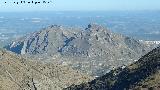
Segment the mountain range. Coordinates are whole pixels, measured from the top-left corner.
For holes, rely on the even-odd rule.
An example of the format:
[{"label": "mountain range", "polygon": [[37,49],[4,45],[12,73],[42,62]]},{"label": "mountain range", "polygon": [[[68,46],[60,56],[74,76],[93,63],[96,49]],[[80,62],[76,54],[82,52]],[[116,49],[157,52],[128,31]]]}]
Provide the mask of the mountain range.
[{"label": "mountain range", "polygon": [[144,55],[152,49],[138,40],[134,39],[123,35],[111,32],[111,31],[104,27],[100,25],[94,24],[89,24],[86,28],[68,27],[60,26],[56,25],[52,25],[37,32],[32,33],[12,42],[12,43],[5,47],[6,49],[16,53],[19,54],[29,57],[36,58],[43,61],[50,62],[55,61],[60,64],[70,66],[75,70],[79,70],[89,75],[97,77],[97,76],[101,76],[107,73],[111,70],[118,67],[128,65],[136,61],[142,56]]},{"label": "mountain range", "polygon": [[86,28],[68,27],[61,26],[57,25],[52,25],[39,31],[29,34],[14,41],[10,44],[4,47],[7,50],[0,50],[0,90],[141,90],[145,89],[150,90],[160,90],[160,46],[154,49],[153,48],[157,46],[148,45],[139,40],[134,39],[130,37],[115,33],[100,25],[94,24],[89,24]]}]

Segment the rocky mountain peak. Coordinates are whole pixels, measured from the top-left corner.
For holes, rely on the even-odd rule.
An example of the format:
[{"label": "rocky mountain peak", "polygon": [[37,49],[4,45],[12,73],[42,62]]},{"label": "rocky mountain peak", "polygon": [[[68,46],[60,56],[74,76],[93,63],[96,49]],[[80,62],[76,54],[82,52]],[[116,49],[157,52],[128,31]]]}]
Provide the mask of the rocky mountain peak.
[{"label": "rocky mountain peak", "polygon": [[104,27],[96,23],[90,23],[92,24],[88,24],[88,27],[84,30],[88,30],[95,33],[96,32],[111,32]]},{"label": "rocky mountain peak", "polygon": [[94,76],[100,76],[104,74],[115,67],[117,67],[125,64],[126,65],[133,62],[149,51],[149,48],[137,40],[118,34],[114,33],[110,31],[106,28],[100,25],[94,24],[89,24],[86,29],[81,29],[74,27],[65,27],[56,25],[52,25],[40,31],[31,34],[18,40],[5,47],[9,50],[19,54],[23,54],[27,56],[39,57],[44,58],[61,58],[61,63],[65,63],[71,66],[75,69],[77,69],[87,73]]}]

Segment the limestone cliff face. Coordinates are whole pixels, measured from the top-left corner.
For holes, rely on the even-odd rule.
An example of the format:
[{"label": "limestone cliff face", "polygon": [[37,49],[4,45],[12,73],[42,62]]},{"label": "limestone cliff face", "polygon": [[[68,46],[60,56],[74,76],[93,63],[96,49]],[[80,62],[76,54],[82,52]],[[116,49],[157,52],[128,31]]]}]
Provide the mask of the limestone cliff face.
[{"label": "limestone cliff face", "polygon": [[56,60],[61,60],[60,63],[64,64],[71,66],[75,69],[80,70],[94,76],[99,76],[103,75],[115,67],[118,67],[123,65],[127,65],[139,59],[142,55],[146,54],[149,50],[150,49],[137,40],[118,34],[113,33],[105,28],[105,27],[95,24],[89,24],[87,28],[83,29],[79,28],[72,28],[54,25],[53,25],[38,32],[35,32],[19,40],[15,41],[6,47],[8,50],[21,54],[43,58],[48,58],[50,57],[55,59]]},{"label": "limestone cliff face", "polygon": [[57,65],[59,64],[53,63],[46,63],[38,61],[29,60],[17,55],[10,52],[4,51],[5,50],[0,50],[0,90],[61,90],[73,84],[78,84],[89,81],[93,78],[89,76],[78,71],[76,71],[67,66]]}]

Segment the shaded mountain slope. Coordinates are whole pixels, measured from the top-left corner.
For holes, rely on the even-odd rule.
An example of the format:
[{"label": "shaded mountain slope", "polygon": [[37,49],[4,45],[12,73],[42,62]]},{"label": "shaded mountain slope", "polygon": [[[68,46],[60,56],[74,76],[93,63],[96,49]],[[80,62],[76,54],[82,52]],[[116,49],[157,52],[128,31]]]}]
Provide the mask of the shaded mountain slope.
[{"label": "shaded mountain slope", "polygon": [[66,66],[62,66],[54,63],[55,64],[50,63],[46,63],[35,61],[27,60],[20,56],[15,55],[10,52],[7,52],[3,50],[0,50],[0,90],[61,90],[61,89],[71,85],[74,84],[79,84],[83,82],[86,82],[92,79],[92,77],[86,75],[79,72],[80,71],[75,71],[70,68]]},{"label": "shaded mountain slope", "polygon": [[73,85],[66,89],[64,90],[119,90],[132,89],[139,90],[143,89],[158,90],[160,89],[160,47],[158,47],[144,56],[136,62],[127,67],[123,67],[113,70],[109,73],[92,81],[88,83],[84,83],[80,85]]},{"label": "shaded mountain slope", "polygon": [[9,45],[5,47],[9,50],[17,53],[20,54],[42,58],[43,61],[45,57],[49,59],[46,60],[51,60],[48,58],[54,58],[52,59],[58,60],[59,63],[71,66],[75,69],[80,70],[90,75],[96,76],[100,76],[103,75],[111,70],[115,67],[118,67],[123,65],[127,65],[139,59],[142,55],[146,54],[149,50],[150,49],[137,40],[118,34],[113,33],[105,28],[105,27],[95,24],[89,24],[87,28],[86,29],[76,28],[65,27],[61,26],[53,25],[44,29],[38,32],[33,33],[27,36],[15,41]]}]

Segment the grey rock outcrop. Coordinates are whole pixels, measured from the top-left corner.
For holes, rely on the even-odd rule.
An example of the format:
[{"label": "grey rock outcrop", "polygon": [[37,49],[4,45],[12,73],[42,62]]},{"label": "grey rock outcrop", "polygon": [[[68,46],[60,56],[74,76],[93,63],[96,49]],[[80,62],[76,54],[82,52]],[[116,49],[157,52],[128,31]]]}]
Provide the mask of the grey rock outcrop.
[{"label": "grey rock outcrop", "polygon": [[[33,33],[19,40],[15,41],[9,45],[4,48],[6,48],[11,51],[15,52],[19,54],[23,54],[27,56],[32,56],[44,59],[45,58],[51,58],[55,60],[59,60],[59,63],[71,66],[75,69],[80,70],[90,75],[97,76],[101,76],[113,69],[113,68],[118,67],[123,65],[127,65],[133,62],[138,60],[141,56],[147,53],[150,49],[146,46],[137,40],[118,34],[116,34],[108,30],[104,27],[96,24],[89,24],[87,28],[86,29],[66,27],[61,26],[53,25],[38,32]],[[51,59],[46,59],[49,60]]]},{"label": "grey rock outcrop", "polygon": [[156,48],[147,54],[142,57],[136,62],[130,65],[123,68],[124,67],[120,67],[114,70],[113,70],[105,75],[94,80],[90,82],[81,84],[82,85],[73,85],[63,90],[160,90],[160,47],[159,47],[157,48]]}]

